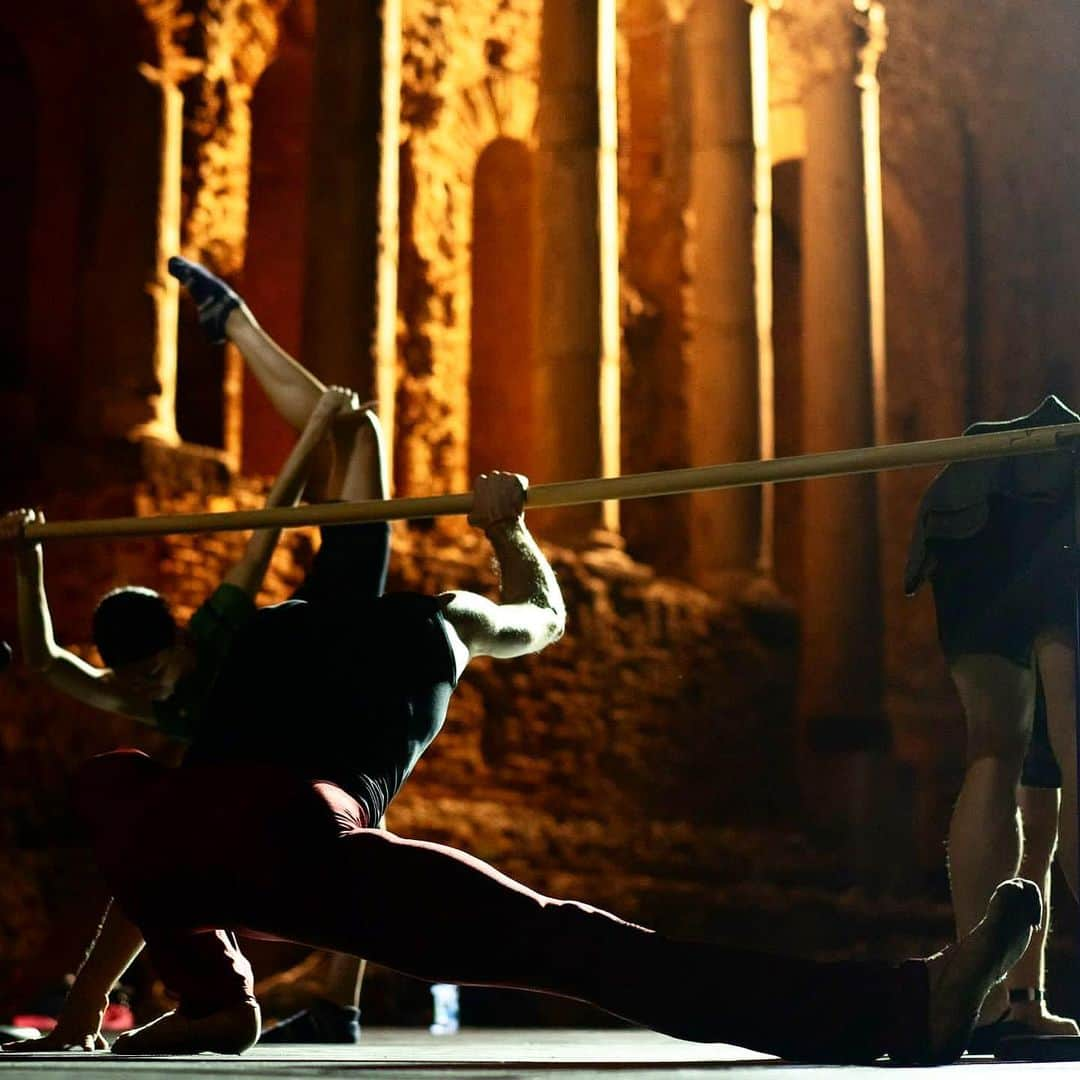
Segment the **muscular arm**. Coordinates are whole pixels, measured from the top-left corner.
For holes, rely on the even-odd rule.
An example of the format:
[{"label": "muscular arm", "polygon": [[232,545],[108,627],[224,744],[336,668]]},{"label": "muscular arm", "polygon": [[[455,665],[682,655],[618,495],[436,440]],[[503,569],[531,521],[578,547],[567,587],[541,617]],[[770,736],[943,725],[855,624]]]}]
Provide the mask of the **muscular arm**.
[{"label": "muscular arm", "polygon": [[488,655],[500,658],[510,658],[539,651],[563,635],[566,616],[564,602],[553,570],[525,525],[521,509],[524,497],[524,483],[516,476],[517,489],[508,481],[512,474],[495,474],[478,482],[472,521],[483,527],[494,549],[501,577],[500,600],[497,604],[475,593],[461,592],[447,594],[445,615],[473,656]]},{"label": "muscular arm", "polygon": [[[304,491],[313,454],[326,435],[335,417],[353,399],[352,393],[335,387],[328,389],[312,411],[307,424],[282,467],[266,499],[266,507],[292,506],[297,503]],[[254,599],[260,589],[281,533],[280,527],[255,531],[238,563],[225,576],[224,581],[242,589]]]}]

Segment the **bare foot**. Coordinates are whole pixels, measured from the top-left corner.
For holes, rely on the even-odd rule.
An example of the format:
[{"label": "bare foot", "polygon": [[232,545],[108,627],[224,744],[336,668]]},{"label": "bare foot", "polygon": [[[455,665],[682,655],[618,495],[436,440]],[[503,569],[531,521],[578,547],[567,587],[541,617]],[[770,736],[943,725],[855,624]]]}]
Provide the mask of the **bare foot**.
[{"label": "bare foot", "polygon": [[909,1055],[902,1055],[905,1064],[942,1064],[958,1060],[965,1050],[986,996],[1023,954],[1042,917],[1042,902],[1038,887],[1032,881],[1013,879],[999,885],[990,899],[985,916],[963,939],[925,961],[929,980],[929,1044]]},{"label": "bare foot", "polygon": [[192,1054],[208,1051],[226,1054],[239,1054],[250,1048],[258,1039],[261,1029],[259,1007],[251,1002],[195,1020],[190,1019],[175,1011],[167,1013],[148,1024],[118,1037],[112,1047],[112,1052],[119,1054]]}]

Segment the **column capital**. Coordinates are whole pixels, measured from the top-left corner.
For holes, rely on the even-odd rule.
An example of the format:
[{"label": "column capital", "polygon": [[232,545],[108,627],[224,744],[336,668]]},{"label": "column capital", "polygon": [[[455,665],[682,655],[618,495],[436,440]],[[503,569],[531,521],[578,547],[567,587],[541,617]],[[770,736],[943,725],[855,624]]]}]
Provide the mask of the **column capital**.
[{"label": "column capital", "polygon": [[785,46],[781,51],[799,68],[803,87],[819,79],[850,71],[861,85],[864,79],[875,81],[877,66],[886,46],[887,30],[884,0],[747,0],[751,3],[769,3],[774,12],[774,25]]},{"label": "column capital", "polygon": [[231,274],[242,268],[245,250],[250,139],[250,101],[255,85],[275,56],[280,32],[280,16],[287,0],[265,0],[242,4],[206,0],[198,17],[182,9],[179,0],[138,0],[158,37],[162,76],[185,81],[185,155],[190,167],[185,182],[188,210],[183,225],[183,248],[185,255],[210,263],[218,273]]},{"label": "column capital", "polygon": [[188,54],[185,41],[196,18],[193,14],[182,9],[181,0],[137,0],[139,8],[154,32],[157,55],[157,67],[145,63],[140,69],[142,74],[151,81],[164,85],[177,85],[203,70],[203,62],[198,58]]},{"label": "column capital", "polygon": [[888,31],[885,6],[883,0],[856,0],[861,17],[858,24],[863,35],[858,47],[858,55],[859,65],[857,81],[862,89],[870,89],[876,86],[878,67],[887,47]]}]

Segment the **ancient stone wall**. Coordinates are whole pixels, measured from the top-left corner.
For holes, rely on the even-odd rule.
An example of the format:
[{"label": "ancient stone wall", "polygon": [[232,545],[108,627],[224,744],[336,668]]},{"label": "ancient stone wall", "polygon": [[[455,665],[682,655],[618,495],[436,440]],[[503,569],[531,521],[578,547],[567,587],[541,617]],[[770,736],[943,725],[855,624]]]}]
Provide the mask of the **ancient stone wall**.
[{"label": "ancient stone wall", "polygon": [[[684,42],[663,0],[628,0],[619,26],[625,42],[623,129],[620,133],[620,181],[626,205],[626,231],[623,264],[623,326],[624,342],[622,455],[625,471],[645,471],[691,465],[686,421],[688,410],[685,344],[688,332],[684,304],[687,279],[685,218],[689,195],[689,125]],[[672,500],[626,503],[621,509],[623,531],[632,552],[664,573],[684,575],[690,549],[688,508],[684,497]]]},{"label": "ancient stone wall", "polygon": [[[165,387],[150,355],[160,343],[163,280],[151,244],[167,100],[154,97],[155,76],[185,91],[183,243],[244,283],[271,330],[292,349],[301,343],[313,3],[158,0],[127,6],[97,1],[72,12],[7,6],[0,22],[18,93],[33,100],[33,164],[15,177],[34,189],[23,261],[28,291],[18,384],[0,386],[0,441],[13,448],[0,482],[5,501],[43,501],[56,519],[254,505],[263,485],[225,470],[241,442],[222,395],[236,392],[236,358],[202,351],[189,308],[180,323],[185,435],[228,455],[118,440],[160,414]],[[851,815],[850,780],[839,763],[818,762],[818,786],[804,789],[795,706],[797,623],[794,607],[754,575],[736,575],[710,596],[685,585],[690,519],[679,499],[624,505],[625,552],[613,545],[550,553],[567,591],[572,622],[567,638],[541,656],[510,664],[478,664],[466,675],[442,738],[392,812],[392,828],[462,844],[545,890],[571,893],[686,933],[723,932],[731,915],[756,930],[796,903],[803,948],[840,952],[870,925],[857,900],[831,906],[822,897],[852,880],[840,846],[824,857],[805,837],[820,808],[810,794],[828,785],[837,816]],[[970,418],[1020,414],[1051,390],[1076,403],[1080,386],[1071,355],[1080,310],[1071,293],[1080,257],[1076,188],[1080,143],[1072,124],[1080,78],[1080,32],[1072,1],[888,0],[889,45],[881,66],[886,229],[889,441],[956,434]],[[473,296],[474,188],[481,156],[496,144],[519,160],[535,154],[541,0],[471,3],[408,0],[404,3],[396,480],[403,495],[464,488],[472,433],[488,417],[468,391],[475,317],[497,338],[496,289]],[[620,5],[620,165],[624,210],[623,470],[690,465],[686,379],[689,107],[683,3],[627,0]],[[64,782],[80,759],[125,741],[167,754],[154,734],[62,702],[17,668],[0,683],[0,972],[26,972],[43,947],[57,972],[78,945],[76,904],[92,880],[64,801]],[[880,477],[888,721],[900,770],[884,834],[918,850],[918,871],[941,874],[941,839],[962,761],[962,725],[935,641],[930,598],[902,599],[899,579],[914,508],[929,473],[901,472]],[[159,585],[187,617],[239,551],[238,537],[53,546],[47,557],[58,637],[87,652],[89,599],[124,579]],[[787,0],[774,17],[774,130],[785,168],[777,171],[777,220],[790,225],[783,272],[794,291],[799,285],[799,162],[805,151],[797,41],[782,34],[786,16],[816,5]],[[488,553],[458,521],[395,533],[396,587],[494,587]],[[251,472],[271,472],[288,442],[249,389]],[[316,540],[300,531],[281,548],[265,600],[282,596],[298,581]],[[797,599],[801,521],[795,497],[780,506],[782,587]],[[939,912],[891,911],[897,948],[944,931]],[[777,387],[784,448],[801,449],[799,388]],[[12,582],[2,578],[0,634],[14,638]],[[799,314],[787,305],[785,331],[797,340]],[[50,924],[73,940],[47,945]],[[130,228],[141,242],[118,251]]]},{"label": "ancient stone wall", "polygon": [[[536,0],[449,5],[428,0],[405,0],[403,26],[399,375],[396,407],[399,432],[395,453],[396,486],[403,494],[460,490],[467,482],[469,407],[467,395],[471,290],[470,257],[473,182],[478,158],[495,138],[512,138],[531,146],[536,109],[540,2]],[[475,302],[497,306],[497,297],[483,296]]]}]

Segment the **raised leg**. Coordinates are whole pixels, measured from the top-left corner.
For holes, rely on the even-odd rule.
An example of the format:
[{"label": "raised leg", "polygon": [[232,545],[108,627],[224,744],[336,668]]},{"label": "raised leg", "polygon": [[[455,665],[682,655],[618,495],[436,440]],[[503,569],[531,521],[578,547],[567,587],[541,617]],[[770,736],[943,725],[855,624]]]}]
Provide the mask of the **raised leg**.
[{"label": "raised leg", "polygon": [[[284,350],[264,330],[238,295],[223,281],[196,264],[174,256],[169,263],[170,272],[182,282],[199,305],[200,319],[211,340],[231,340],[281,416],[298,431],[302,430],[325,389],[325,384]],[[359,409],[355,414],[346,414],[338,421],[333,432],[333,462],[315,470],[323,476],[311,485],[315,498],[353,501],[387,497],[381,430],[372,412]]]},{"label": "raised leg", "polygon": [[183,284],[197,304],[201,325],[212,341],[232,340],[240,350],[248,365],[281,416],[297,430],[302,430],[325,387],[316,377],[285,352],[262,329],[241,299],[226,283],[199,265],[179,257],[169,259],[169,272]]},{"label": "raised leg", "polygon": [[[325,388],[323,384],[278,346],[255,321],[246,307],[238,307],[231,312],[226,323],[226,331],[282,416],[298,430],[304,426],[311,411]],[[315,497],[323,501],[357,501],[386,498],[387,492],[382,431],[375,413],[369,409],[358,409],[340,416],[332,431],[333,459],[323,470],[329,474],[316,486]]]}]

